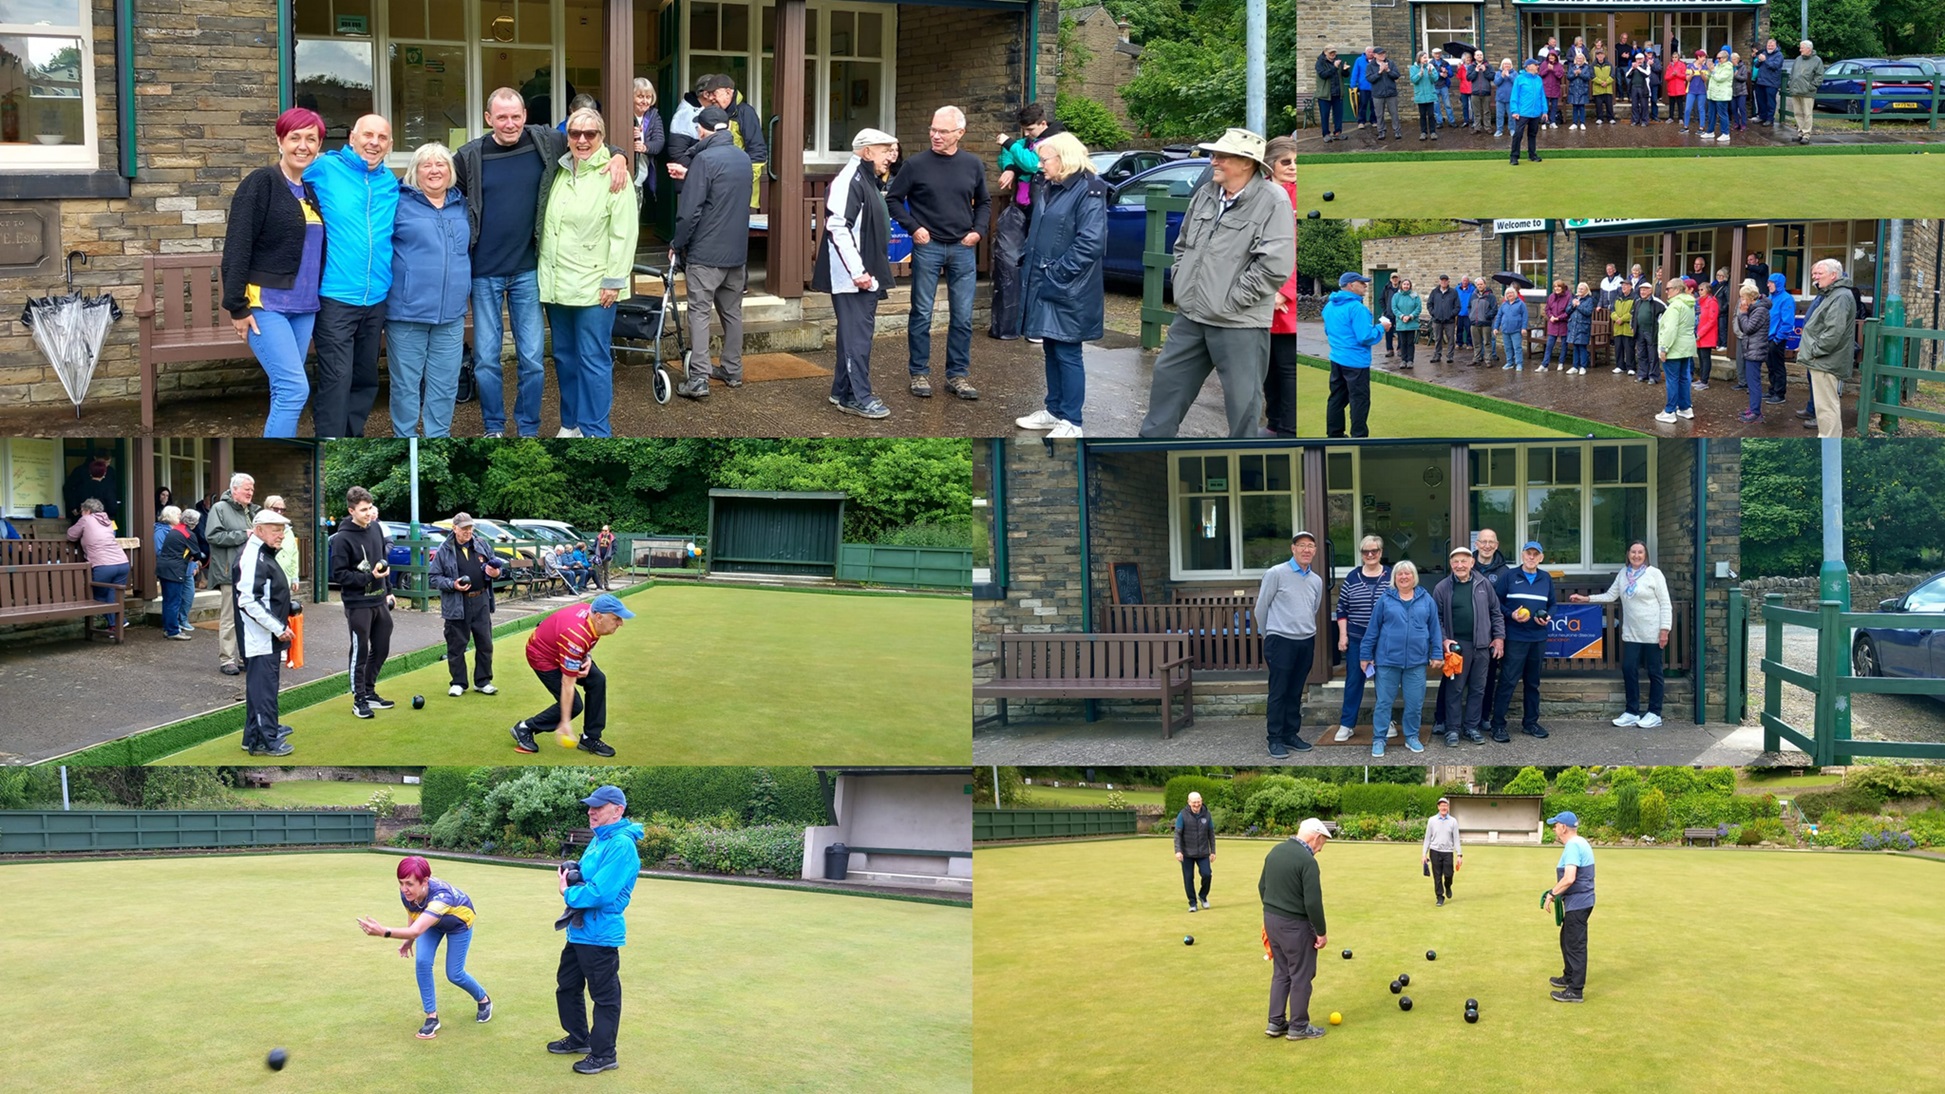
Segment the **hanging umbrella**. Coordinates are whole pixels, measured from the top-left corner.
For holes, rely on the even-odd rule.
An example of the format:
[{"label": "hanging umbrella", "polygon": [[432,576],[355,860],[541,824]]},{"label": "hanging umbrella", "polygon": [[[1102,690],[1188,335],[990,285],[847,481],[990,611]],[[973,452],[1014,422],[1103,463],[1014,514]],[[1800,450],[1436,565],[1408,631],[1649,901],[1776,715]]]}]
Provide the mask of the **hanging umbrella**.
[{"label": "hanging umbrella", "polygon": [[1534,287],[1534,283],[1524,276],[1514,272],[1504,271],[1493,274],[1491,279],[1506,287],[1516,286],[1523,289],[1530,289]]},{"label": "hanging umbrella", "polygon": [[85,266],[87,255],[77,251],[68,253],[64,265],[67,295],[28,299],[21,321],[32,331],[35,343],[55,370],[76,409],[77,419],[109,325],[121,316],[121,309],[111,296],[84,297],[74,291],[73,267],[77,260]]}]

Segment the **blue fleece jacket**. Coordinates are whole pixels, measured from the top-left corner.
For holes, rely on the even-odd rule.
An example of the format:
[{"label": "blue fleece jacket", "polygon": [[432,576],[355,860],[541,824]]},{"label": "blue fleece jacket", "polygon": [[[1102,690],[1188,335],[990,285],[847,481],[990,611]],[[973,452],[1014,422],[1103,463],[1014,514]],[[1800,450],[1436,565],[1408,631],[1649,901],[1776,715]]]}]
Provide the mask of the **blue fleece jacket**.
[{"label": "blue fleece jacket", "polygon": [[391,286],[393,239],[400,187],[396,177],[383,162],[372,168],[348,144],[321,156],[305,171],[305,180],[313,185],[321,205],[328,245],[320,295],[342,303],[361,306],[385,302]]},{"label": "blue fleece jacket", "polygon": [[464,319],[471,292],[469,248],[470,230],[464,196],[456,190],[449,191],[442,207],[435,208],[421,191],[402,187],[397,211],[392,264],[392,286],[388,295],[386,319],[391,321],[439,324]]},{"label": "blue fleece jacket", "polygon": [[1349,368],[1370,368],[1370,347],[1383,340],[1383,329],[1373,319],[1363,296],[1348,290],[1339,290],[1331,295],[1323,310],[1324,325],[1330,348],[1330,362]]},{"label": "blue fleece jacket", "polygon": [[1523,118],[1539,117],[1548,111],[1544,86],[1540,76],[1522,71],[1515,76],[1509,112]]},{"label": "blue fleece jacket", "polygon": [[1501,303],[1494,320],[1492,330],[1500,333],[1517,334],[1527,329],[1529,318],[1528,308],[1523,298],[1516,297],[1512,303]]},{"label": "blue fleece jacket", "polygon": [[[1522,567],[1511,566],[1499,574],[1495,583],[1505,614],[1506,641],[1546,641],[1548,628],[1536,620],[1543,613],[1550,616],[1556,603],[1552,578],[1544,568],[1529,576]],[[1524,621],[1515,620],[1514,613],[1524,607],[1535,617]]]},{"label": "blue fleece jacket", "polygon": [[645,832],[640,824],[625,818],[595,829],[592,842],[579,861],[584,883],[568,886],[563,895],[567,907],[586,910],[582,925],[568,927],[569,942],[612,947],[625,946],[626,928],[624,914],[632,898],[632,892],[640,871],[640,857],[636,842]]},{"label": "blue fleece jacket", "polygon": [[1394,587],[1386,590],[1375,606],[1360,649],[1359,660],[1390,667],[1428,666],[1432,660],[1443,656],[1444,642],[1435,602],[1428,589],[1417,588],[1411,601],[1405,601]]}]

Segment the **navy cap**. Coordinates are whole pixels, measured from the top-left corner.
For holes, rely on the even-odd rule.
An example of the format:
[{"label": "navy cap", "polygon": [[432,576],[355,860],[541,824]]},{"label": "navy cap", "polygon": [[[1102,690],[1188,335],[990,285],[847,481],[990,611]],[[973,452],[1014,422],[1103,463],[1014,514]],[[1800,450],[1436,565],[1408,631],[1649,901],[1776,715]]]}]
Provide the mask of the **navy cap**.
[{"label": "navy cap", "polygon": [[1542,544],[1537,540],[1527,540],[1523,546],[1522,550],[1534,550],[1543,552]]},{"label": "navy cap", "polygon": [[621,789],[612,785],[603,785],[595,790],[589,797],[582,799],[582,804],[590,806],[607,805],[618,805],[625,808],[627,804],[625,795]]},{"label": "navy cap", "polygon": [[1361,282],[1368,283],[1372,280],[1369,277],[1357,272],[1348,272],[1340,275],[1339,282],[1340,288],[1344,288],[1353,283]]},{"label": "navy cap", "polygon": [[596,598],[591,604],[591,611],[618,616],[622,620],[635,618],[635,613],[626,608],[618,597],[611,594],[604,594]]}]

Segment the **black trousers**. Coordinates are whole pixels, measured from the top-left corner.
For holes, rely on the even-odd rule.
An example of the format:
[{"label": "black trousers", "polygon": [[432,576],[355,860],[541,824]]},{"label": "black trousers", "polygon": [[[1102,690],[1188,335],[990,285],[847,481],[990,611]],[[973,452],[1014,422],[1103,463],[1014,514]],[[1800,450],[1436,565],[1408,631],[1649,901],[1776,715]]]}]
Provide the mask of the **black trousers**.
[{"label": "black trousers", "polygon": [[1491,729],[1496,734],[1503,734],[1506,729],[1511,698],[1515,688],[1524,685],[1523,696],[1522,729],[1529,731],[1538,728],[1539,687],[1546,644],[1544,640],[1522,641],[1509,639],[1505,643],[1505,659],[1500,671]]},{"label": "black trousers", "polygon": [[1442,725],[1446,733],[1455,734],[1467,731],[1478,732],[1484,718],[1488,677],[1493,663],[1490,644],[1479,645],[1464,640],[1461,651],[1464,666],[1458,676],[1450,677],[1441,676],[1435,725]]},{"label": "black trousers", "polygon": [[1264,909],[1264,929],[1269,937],[1273,967],[1268,1020],[1271,1027],[1299,1027],[1309,1024],[1309,1007],[1317,962],[1316,932],[1308,920],[1292,918]]},{"label": "black trousers", "polygon": [[1297,339],[1295,334],[1272,333],[1270,359],[1264,382],[1264,400],[1267,428],[1278,435],[1294,436],[1296,432],[1295,416]]},{"label": "black trousers", "polygon": [[999,215],[993,244],[992,261],[993,301],[989,334],[997,338],[1008,338],[1021,336],[1024,309],[1021,294],[1022,269],[1020,263],[1024,253],[1028,226],[1026,209],[1013,200],[1010,189],[1004,196],[1004,207]]},{"label": "black trousers", "polygon": [[465,598],[465,619],[444,619],[444,631],[452,685],[464,688],[467,682],[466,651],[469,638],[475,650],[474,682],[482,687],[491,682],[493,675],[493,647],[491,617],[487,609],[488,597],[482,593]]},{"label": "black trousers", "polygon": [[1454,853],[1436,850],[1428,851],[1430,861],[1429,865],[1436,897],[1442,899],[1451,894],[1454,875]]},{"label": "black trousers", "polygon": [[1399,342],[1398,347],[1400,356],[1404,367],[1408,368],[1412,367],[1415,361],[1415,352],[1418,331],[1414,329],[1397,331]]},{"label": "black trousers", "polygon": [[1586,981],[1588,925],[1593,909],[1567,910],[1559,929],[1560,947],[1563,960],[1562,977],[1573,991],[1584,991]]},{"label": "black trousers", "polygon": [[1597,121],[1612,123],[1616,120],[1613,111],[1614,96],[1610,94],[1593,96],[1594,113]]},{"label": "black trousers", "polygon": [[[567,1037],[587,1044],[592,1057],[613,1057],[615,1053],[622,999],[622,987],[619,975],[619,948],[567,941],[562,951],[557,972],[557,1008],[560,1025]],[[587,1013],[587,999],[593,1002],[593,1023],[590,1031]]]},{"label": "black trousers", "polygon": [[[870,365],[878,297],[873,292],[832,293],[831,298],[837,327],[835,345],[837,356],[830,395],[842,403],[862,405],[872,397]],[[1019,316],[1015,316],[1012,334],[1020,334]],[[1001,291],[996,278],[995,295]]]},{"label": "black trousers", "polygon": [[[1185,856],[1181,863],[1183,882],[1186,896],[1191,908],[1197,907],[1198,901],[1206,901],[1211,886],[1212,868],[1209,856]],[[1198,872],[1200,876],[1200,887],[1199,894],[1195,884],[1195,878]]]},{"label": "black trousers", "polygon": [[246,720],[242,744],[250,748],[270,748],[283,736],[279,719],[279,689],[282,652],[274,649],[267,655],[243,658],[246,689]]},{"label": "black trousers", "polygon": [[1785,348],[1779,340],[1772,340],[1765,359],[1769,390],[1768,394],[1777,398],[1786,398],[1788,377],[1784,359]]},{"label": "black trousers", "polygon": [[[586,674],[577,680],[578,691],[573,697],[570,718],[585,716],[581,735],[588,740],[599,740],[605,727],[605,677],[598,665],[590,663]],[[560,724],[560,696],[564,676],[559,669],[544,670],[534,669],[535,673],[552,699],[546,708],[525,720],[535,734],[555,732]]]},{"label": "black trousers", "polygon": [[1622,663],[1627,713],[1644,714],[1640,701],[1639,681],[1645,671],[1650,683],[1648,702],[1645,712],[1661,715],[1664,695],[1664,675],[1662,649],[1658,643],[1640,643],[1623,641]]},{"label": "black trousers", "polygon": [[1347,367],[1333,362],[1330,369],[1329,388],[1326,411],[1326,432],[1328,437],[1345,438],[1345,410],[1349,410],[1349,436],[1355,438],[1368,437],[1368,417],[1370,405],[1370,367]]},{"label": "black trousers", "polygon": [[1652,93],[1643,91],[1630,91],[1630,113],[1631,125],[1647,125],[1654,113],[1656,101]]},{"label": "black trousers", "polygon": [[1302,727],[1302,694],[1313,663],[1316,636],[1300,639],[1270,633],[1264,637],[1264,654],[1269,670],[1266,735],[1269,744],[1290,745],[1300,738]]},{"label": "black trousers", "polygon": [[1537,140],[1541,119],[1537,117],[1527,117],[1523,116],[1511,122],[1511,162],[1516,164],[1519,160],[1519,148],[1523,133],[1525,140],[1528,159],[1537,160]]},{"label": "black trousers", "polygon": [[345,607],[344,613],[350,632],[349,671],[352,696],[360,700],[375,694],[375,682],[388,655],[393,626],[390,608],[381,601],[373,605]]},{"label": "black trousers", "polygon": [[313,331],[319,367],[311,398],[315,437],[362,437],[367,418],[374,405],[379,384],[378,363],[379,346],[386,313],[385,301],[359,307],[323,297]]}]

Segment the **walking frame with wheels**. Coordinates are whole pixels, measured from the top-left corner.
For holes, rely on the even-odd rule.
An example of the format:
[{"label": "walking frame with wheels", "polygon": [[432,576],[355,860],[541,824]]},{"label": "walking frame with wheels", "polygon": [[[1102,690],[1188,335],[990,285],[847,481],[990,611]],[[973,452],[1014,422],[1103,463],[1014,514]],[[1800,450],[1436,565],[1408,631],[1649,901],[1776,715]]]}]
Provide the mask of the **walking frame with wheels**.
[{"label": "walking frame with wheels", "polygon": [[634,273],[660,278],[663,290],[659,297],[632,297],[614,304],[616,312],[611,341],[616,365],[630,364],[630,355],[647,355],[652,365],[653,396],[658,404],[668,404],[674,383],[666,367],[662,351],[663,342],[672,332],[676,349],[676,360],[686,376],[690,351],[687,346],[674,289],[674,277],[679,268],[672,260],[666,268],[638,264],[633,267]]}]

